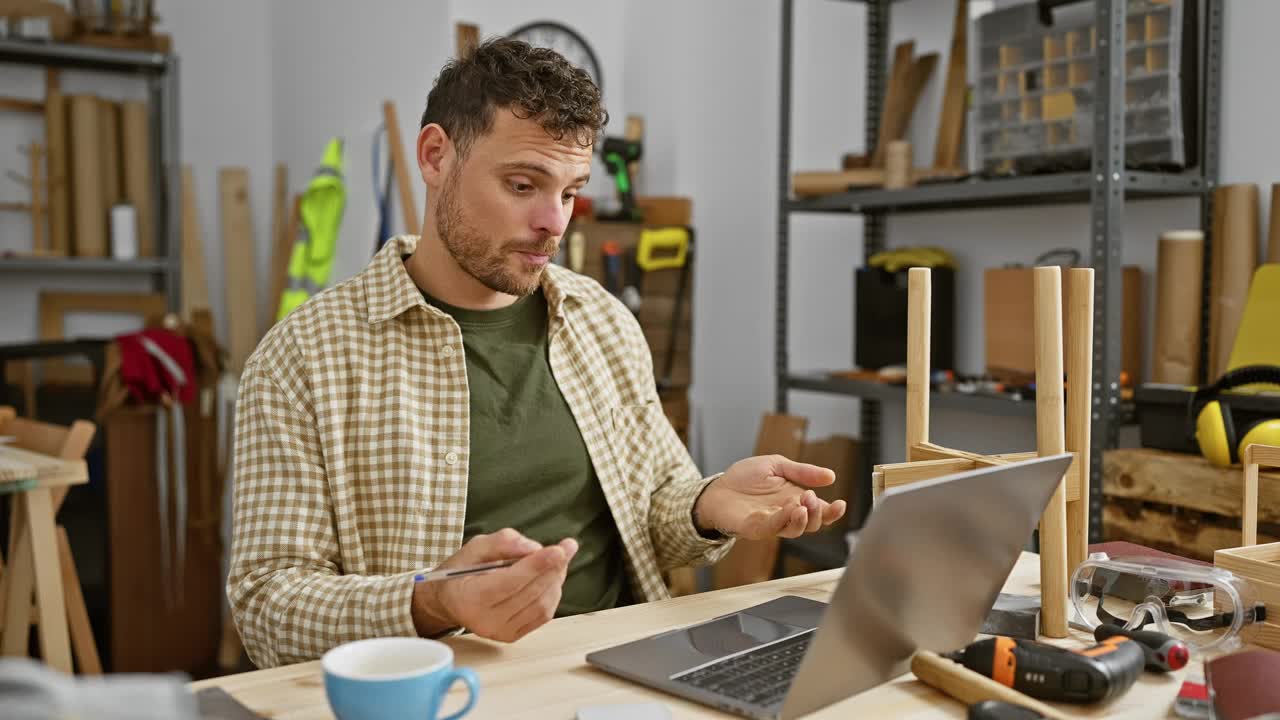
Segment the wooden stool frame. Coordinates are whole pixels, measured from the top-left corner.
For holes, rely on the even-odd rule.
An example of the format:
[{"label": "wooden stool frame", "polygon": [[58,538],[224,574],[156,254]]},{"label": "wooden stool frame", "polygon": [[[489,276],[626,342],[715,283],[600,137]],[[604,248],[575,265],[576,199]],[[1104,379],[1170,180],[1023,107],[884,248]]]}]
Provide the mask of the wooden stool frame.
[{"label": "wooden stool frame", "polygon": [[1067,270],[1067,386],[1064,411],[1063,363],[1064,357],[1062,270],[1057,266],[1034,268],[1034,289],[1037,451],[1003,455],[982,455],[944,447],[929,441],[931,286],[928,268],[909,269],[906,463],[877,465],[873,477],[873,495],[877,498],[888,488],[987,466],[1000,465],[1034,457],[1070,452],[1075,455],[1072,465],[1042,515],[1040,524],[1041,634],[1055,638],[1067,637],[1067,585],[1070,572],[1087,557],[1090,424],[1092,397],[1093,270],[1085,267]]}]

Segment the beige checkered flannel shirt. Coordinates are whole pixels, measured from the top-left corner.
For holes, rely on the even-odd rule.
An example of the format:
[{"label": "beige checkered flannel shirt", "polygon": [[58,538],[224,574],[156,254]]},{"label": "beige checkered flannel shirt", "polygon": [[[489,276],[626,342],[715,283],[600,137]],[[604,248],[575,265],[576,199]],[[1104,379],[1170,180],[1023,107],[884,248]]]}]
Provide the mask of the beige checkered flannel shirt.
[{"label": "beige checkered flannel shirt", "polygon": [[[451,317],[427,304],[400,259],[415,249],[417,237],[401,236],[390,240],[361,273],[312,299],[271,330],[248,361],[240,383],[234,443],[234,524],[228,596],[245,647],[256,665],[266,667],[313,659],[340,643],[367,637],[415,634],[410,608],[414,574],[438,565],[462,545],[469,462],[469,399],[461,331]],[[729,544],[702,539],[691,522],[692,503],[710,479],[702,477],[664,415],[656,393],[650,353],[635,317],[593,280],[552,265],[541,281],[549,306],[549,354],[551,370],[577,422],[624,543],[628,575],[635,596],[648,601],[669,597],[661,572],[675,567],[716,561]]]}]

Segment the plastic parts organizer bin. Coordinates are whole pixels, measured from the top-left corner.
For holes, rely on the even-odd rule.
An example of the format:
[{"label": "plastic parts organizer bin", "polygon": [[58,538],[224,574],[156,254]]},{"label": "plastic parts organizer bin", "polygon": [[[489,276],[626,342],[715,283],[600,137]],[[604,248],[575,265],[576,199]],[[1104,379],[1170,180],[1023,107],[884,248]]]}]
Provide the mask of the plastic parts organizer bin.
[{"label": "plastic parts organizer bin", "polygon": [[[980,164],[985,172],[998,173],[1083,169],[1089,167],[1093,138],[1097,48],[1093,2],[1084,2],[1057,8],[1052,26],[1043,25],[1034,2],[987,13],[977,20],[978,56],[975,108]],[[1195,121],[1183,109],[1197,106],[1183,93],[1194,91],[1194,64],[1195,17],[1184,17],[1184,0],[1128,0],[1125,37],[1126,85],[1125,131],[1128,167],[1182,168],[1194,154],[1187,141]],[[1183,59],[1192,61],[1189,73]]]}]

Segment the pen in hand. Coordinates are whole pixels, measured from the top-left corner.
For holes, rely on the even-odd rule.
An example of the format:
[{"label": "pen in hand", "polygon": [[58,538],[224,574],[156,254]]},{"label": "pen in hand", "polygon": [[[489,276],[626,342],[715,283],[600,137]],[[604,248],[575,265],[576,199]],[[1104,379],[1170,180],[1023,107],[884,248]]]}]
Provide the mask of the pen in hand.
[{"label": "pen in hand", "polygon": [[458,577],[484,573],[514,565],[519,559],[507,559],[509,560],[496,561],[458,568],[438,570],[426,573],[414,575],[414,582],[431,582],[452,579]]}]

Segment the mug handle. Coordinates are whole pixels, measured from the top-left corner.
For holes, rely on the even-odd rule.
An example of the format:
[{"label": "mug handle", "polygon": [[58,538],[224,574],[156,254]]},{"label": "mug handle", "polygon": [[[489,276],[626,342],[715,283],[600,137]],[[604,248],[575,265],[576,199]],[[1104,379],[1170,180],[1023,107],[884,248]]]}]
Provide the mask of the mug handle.
[{"label": "mug handle", "polygon": [[479,690],[479,680],[475,673],[469,668],[464,667],[453,670],[450,674],[444,685],[446,692],[456,681],[461,680],[466,684],[469,690],[469,695],[466,705],[459,711],[440,720],[458,720],[472,710],[476,701]]}]

